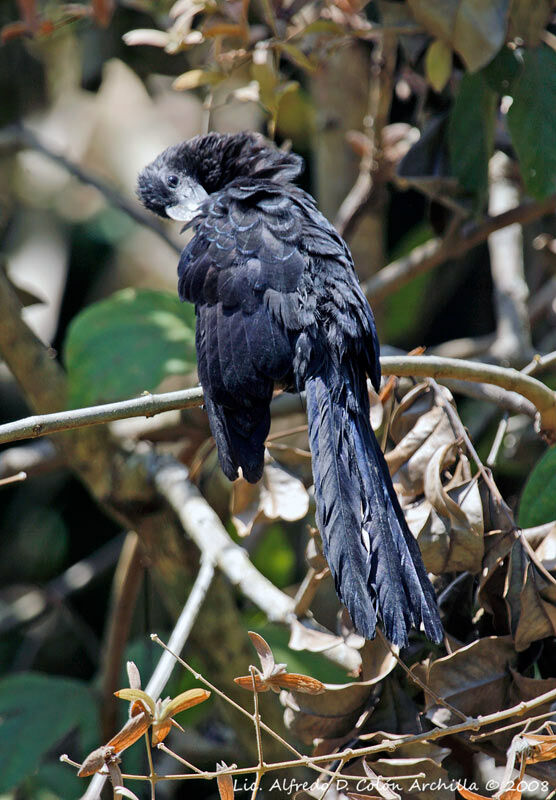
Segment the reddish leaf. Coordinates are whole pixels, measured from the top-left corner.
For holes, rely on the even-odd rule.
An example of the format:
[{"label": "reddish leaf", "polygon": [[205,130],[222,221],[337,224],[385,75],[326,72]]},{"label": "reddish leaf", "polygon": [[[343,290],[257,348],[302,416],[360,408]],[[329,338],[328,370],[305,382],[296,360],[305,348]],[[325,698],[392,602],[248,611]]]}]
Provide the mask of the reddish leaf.
[{"label": "reddish leaf", "polygon": [[325,687],[323,683],[317,679],[300,674],[290,673],[283,673],[270,676],[265,680],[275,692],[282,689],[310,694],[320,694],[325,691]]},{"label": "reddish leaf", "polygon": [[556,759],[556,735],[546,735],[524,734],[523,738],[531,745],[531,750],[526,755],[526,764],[533,764]]},{"label": "reddish leaf", "polygon": [[2,43],[27,35],[31,35],[31,31],[25,22],[19,21],[10,23],[3,26],[0,32],[0,36]]},{"label": "reddish leaf", "polygon": [[153,724],[152,733],[152,746],[156,746],[166,738],[170,731],[172,726],[172,719],[168,719],[158,723]]},{"label": "reddish leaf", "polygon": [[116,752],[120,752],[129,747],[133,744],[147,731],[151,724],[151,719],[146,712],[143,713],[129,719],[122,729],[108,742],[106,746],[113,748]]},{"label": "reddish leaf", "polygon": [[[249,691],[253,691],[253,679],[251,675],[234,678],[234,682],[241,687]],[[264,692],[269,691],[270,687],[259,675],[254,675],[255,691],[260,692]]]}]

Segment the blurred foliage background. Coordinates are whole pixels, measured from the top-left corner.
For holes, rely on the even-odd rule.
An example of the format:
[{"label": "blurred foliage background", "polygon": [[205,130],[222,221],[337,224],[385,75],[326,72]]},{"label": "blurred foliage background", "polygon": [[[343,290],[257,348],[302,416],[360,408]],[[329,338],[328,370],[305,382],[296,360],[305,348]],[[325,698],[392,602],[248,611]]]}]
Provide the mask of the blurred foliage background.
[{"label": "blurred foliage background", "polygon": [[[556,187],[556,28],[552,2],[494,1],[467,15],[467,2],[358,2],[134,0],[95,0],[90,4],[5,0],[0,6],[0,264],[24,306],[21,317],[68,373],[67,407],[78,407],[195,385],[194,314],[175,299],[176,261],[184,240],[174,224],[161,226],[142,212],[134,196],[137,172],[166,146],[210,129],[222,131],[260,130],[305,157],[303,184],[346,237],[375,311],[384,354],[425,346],[428,352],[522,368],[536,354],[555,350],[556,228],[552,205]],[[0,487],[0,707],[1,797],[50,799],[77,797],[84,787],[68,767],[55,760],[64,749],[82,757],[102,740],[99,699],[108,664],[118,672],[115,688],[126,685],[124,662],[131,657],[147,675],[159,656],[147,633],[168,633],[187,588],[169,602],[161,582],[151,577],[151,555],[140,555],[123,585],[131,607],[114,657],[109,634],[123,581],[125,523],[88,492],[49,439],[30,443],[7,445],[0,453],[0,479],[25,469],[28,480]],[[201,408],[112,423],[112,435],[125,447],[150,442],[181,460],[232,536],[251,531],[242,541],[256,567],[278,587],[294,594],[305,573],[306,526],[311,517],[310,468],[304,432],[276,441],[270,453],[291,472],[270,476],[266,499],[245,486],[232,488],[219,473]],[[494,462],[497,483],[508,505],[517,512],[525,483],[542,454],[545,459],[530,480],[519,518],[528,527],[555,519],[554,458],[525,415],[512,414]],[[257,626],[272,644],[277,660],[327,681],[346,682],[346,672],[315,654],[288,650],[286,633],[243,598],[236,597],[238,610],[216,607],[225,625]],[[234,731],[217,712],[201,707],[189,713],[186,746],[204,765],[236,754]],[[491,403],[457,391],[458,409],[481,457],[487,458],[503,412]],[[33,413],[32,395],[6,364],[0,364],[0,423]],[[501,214],[522,203],[538,209],[523,227],[514,224],[469,250],[460,242],[489,215]],[[435,269],[425,269],[382,291],[372,279],[385,264],[426,260],[439,239],[447,249]],[[336,600],[331,588],[317,595],[313,609],[319,620],[335,630]],[[216,797],[213,784],[160,787],[160,797]],[[301,405],[274,425],[272,434],[304,424]],[[534,678],[556,677],[546,666],[555,648],[548,644]],[[189,659],[207,668],[207,658],[197,636]],[[115,504],[119,510],[152,508],[152,499]],[[142,755],[131,752],[126,770],[143,770]],[[168,694],[192,685],[184,675],[176,675]],[[468,619],[459,639],[465,644],[478,635]],[[554,387],[554,372],[543,376]]]}]

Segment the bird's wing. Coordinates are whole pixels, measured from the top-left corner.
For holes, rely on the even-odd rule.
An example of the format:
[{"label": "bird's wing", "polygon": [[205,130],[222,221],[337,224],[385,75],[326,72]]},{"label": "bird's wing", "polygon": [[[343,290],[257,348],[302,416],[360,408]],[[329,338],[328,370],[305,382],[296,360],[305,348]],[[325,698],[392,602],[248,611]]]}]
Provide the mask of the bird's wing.
[{"label": "bird's wing", "polygon": [[212,196],[203,208],[204,214],[194,222],[195,235],[183,252],[178,269],[180,298],[196,304],[199,321],[198,340],[199,371],[202,382],[216,401],[234,407],[238,400],[243,404],[251,398],[267,397],[271,382],[287,380],[292,367],[292,335],[303,325],[299,287],[307,262],[299,247],[302,233],[302,215],[280,186],[265,189],[232,185]]}]

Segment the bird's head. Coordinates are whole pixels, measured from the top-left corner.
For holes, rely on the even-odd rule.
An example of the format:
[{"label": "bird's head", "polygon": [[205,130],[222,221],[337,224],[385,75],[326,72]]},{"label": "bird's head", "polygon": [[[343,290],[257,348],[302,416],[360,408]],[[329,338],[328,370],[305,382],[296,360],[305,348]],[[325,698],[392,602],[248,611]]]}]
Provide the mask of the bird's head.
[{"label": "bird's head", "polygon": [[169,147],[139,174],[137,191],[139,198],[145,207],[161,216],[188,222],[196,216],[208,195],[223,188],[237,178],[260,178],[285,183],[295,179],[302,170],[303,162],[299,156],[281,151],[268,143],[259,134],[246,132],[234,135],[213,133],[196,137],[180,144]]}]

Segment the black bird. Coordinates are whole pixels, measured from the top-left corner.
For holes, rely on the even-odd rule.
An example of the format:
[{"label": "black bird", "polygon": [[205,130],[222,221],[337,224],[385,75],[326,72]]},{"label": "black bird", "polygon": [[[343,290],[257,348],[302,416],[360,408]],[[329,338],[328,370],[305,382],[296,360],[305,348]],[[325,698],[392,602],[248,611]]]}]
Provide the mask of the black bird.
[{"label": "black bird", "polygon": [[443,635],[434,594],[416,542],[409,529],[397,499],[383,455],[370,426],[367,375],[377,391],[380,383],[379,346],[372,311],[359,285],[348,246],[318,210],[312,197],[293,184],[303,167],[301,157],[280,151],[252,132],[229,135],[211,133],[168,148],[140,173],[137,193],[145,206],[158,214],[186,222],[195,234],[181,254],[178,270],[179,297],[195,304],[197,319],[196,339],[199,377],[204,390],[205,404],[223,472],[233,481],[240,470],[247,481],[256,482],[262,475],[265,441],[271,424],[269,407],[275,384],[293,392],[305,390],[318,522],[325,554],[338,592],[360,634],[373,639],[378,617],[390,642],[405,647],[410,627],[423,625],[427,638],[439,643]]}]

